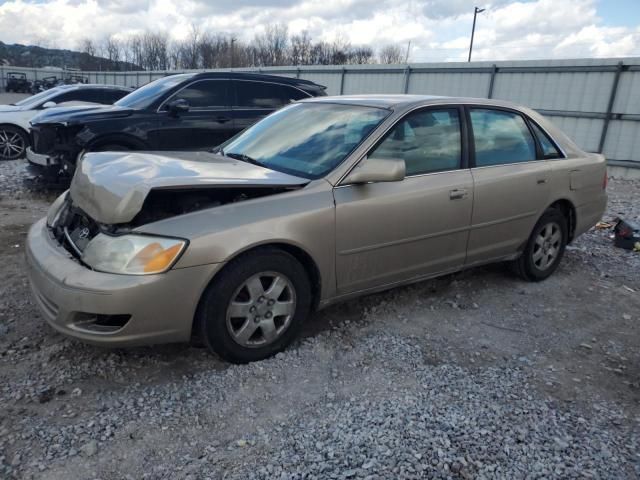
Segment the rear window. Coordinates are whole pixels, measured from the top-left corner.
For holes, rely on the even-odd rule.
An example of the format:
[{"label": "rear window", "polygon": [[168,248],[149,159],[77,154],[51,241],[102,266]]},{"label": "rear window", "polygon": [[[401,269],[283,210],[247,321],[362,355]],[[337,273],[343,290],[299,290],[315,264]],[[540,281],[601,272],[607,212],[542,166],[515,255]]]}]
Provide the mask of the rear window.
[{"label": "rear window", "polygon": [[513,112],[489,109],[471,109],[470,114],[474,140],[475,152],[475,162],[477,167],[516,163],[537,160],[535,142],[522,116]]},{"label": "rear window", "polygon": [[240,107],[262,109],[276,109],[281,107],[294,101],[309,97],[309,95],[296,88],[280,84],[252,81],[240,81],[235,81],[237,94],[237,105]]}]

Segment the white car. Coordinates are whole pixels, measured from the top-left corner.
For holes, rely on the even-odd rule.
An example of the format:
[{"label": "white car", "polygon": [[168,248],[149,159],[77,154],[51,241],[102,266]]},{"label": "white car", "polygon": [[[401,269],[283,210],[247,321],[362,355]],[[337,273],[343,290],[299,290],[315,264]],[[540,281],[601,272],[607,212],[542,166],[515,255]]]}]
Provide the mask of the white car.
[{"label": "white car", "polygon": [[102,104],[111,104],[130,93],[132,89],[127,87],[111,85],[95,85],[84,84],[80,85],[62,85],[26,98],[14,104],[8,105],[0,105],[0,160],[9,160],[21,158],[30,144],[29,136],[30,120],[43,109],[59,106],[89,105]]}]

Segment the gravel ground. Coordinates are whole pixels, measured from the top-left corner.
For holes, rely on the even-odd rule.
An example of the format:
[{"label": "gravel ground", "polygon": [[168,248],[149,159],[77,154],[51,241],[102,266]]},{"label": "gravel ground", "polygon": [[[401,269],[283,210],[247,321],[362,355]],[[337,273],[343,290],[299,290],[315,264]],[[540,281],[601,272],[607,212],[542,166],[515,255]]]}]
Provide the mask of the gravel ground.
[{"label": "gravel ground", "polygon": [[[302,339],[275,358],[245,366],[229,366],[200,348],[178,345],[109,351],[67,340],[46,327],[29,296],[23,258],[24,238],[29,225],[43,215],[54,194],[40,192],[39,184],[28,181],[23,161],[0,163],[0,255],[4,274],[0,280],[0,478],[93,479],[148,479],[505,478],[640,478],[640,254],[613,248],[608,231],[590,231],[570,246],[558,272],[544,283],[529,284],[512,277],[501,265],[479,268],[352,301],[319,312],[308,322]],[[611,180],[607,220],[619,216],[640,222],[640,181]]]}]

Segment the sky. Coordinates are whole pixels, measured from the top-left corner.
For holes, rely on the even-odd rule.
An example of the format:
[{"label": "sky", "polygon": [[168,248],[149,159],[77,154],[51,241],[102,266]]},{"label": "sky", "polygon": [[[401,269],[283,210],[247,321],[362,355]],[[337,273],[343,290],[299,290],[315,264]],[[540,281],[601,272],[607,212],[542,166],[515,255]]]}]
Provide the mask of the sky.
[{"label": "sky", "polygon": [[315,40],[345,39],[355,45],[368,45],[376,49],[385,44],[397,44],[410,49],[410,62],[462,61],[467,59],[474,5],[486,9],[478,15],[473,55],[473,60],[488,60],[640,56],[640,0],[305,0],[0,0],[0,41],[60,48],[77,48],[83,38],[101,39],[114,35],[121,38],[148,30],[165,32],[175,39],[185,38],[194,24],[202,31],[230,34],[247,41],[269,24],[280,23],[287,25],[291,35],[307,30]]}]

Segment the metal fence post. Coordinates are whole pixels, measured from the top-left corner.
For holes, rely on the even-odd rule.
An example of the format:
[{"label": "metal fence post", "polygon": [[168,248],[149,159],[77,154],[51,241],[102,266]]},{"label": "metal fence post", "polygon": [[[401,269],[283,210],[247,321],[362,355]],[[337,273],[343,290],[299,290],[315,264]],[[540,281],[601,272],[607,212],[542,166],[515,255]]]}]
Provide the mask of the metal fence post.
[{"label": "metal fence post", "polygon": [[602,153],[606,139],[607,134],[610,121],[612,117],[612,112],[616,97],[620,76],[623,70],[624,66],[623,62],[621,60],[617,65],[611,90],[607,107],[606,115],[604,121],[599,144],[598,149],[598,153]]},{"label": "metal fence post", "polygon": [[409,85],[411,73],[411,68],[408,64],[405,70],[404,81],[403,94],[407,94],[409,90]]},{"label": "metal fence post", "polygon": [[498,71],[498,68],[496,64],[493,64],[492,69],[490,76],[490,80],[487,98],[490,99],[492,98],[493,94],[495,79],[495,77]]},{"label": "metal fence post", "polygon": [[342,95],[343,95],[344,89],[344,85],[346,70],[345,68],[342,68],[341,73],[340,87],[340,91],[339,94]]}]

